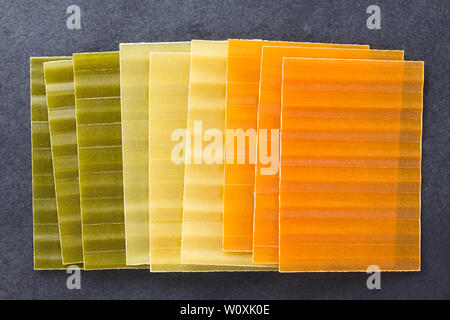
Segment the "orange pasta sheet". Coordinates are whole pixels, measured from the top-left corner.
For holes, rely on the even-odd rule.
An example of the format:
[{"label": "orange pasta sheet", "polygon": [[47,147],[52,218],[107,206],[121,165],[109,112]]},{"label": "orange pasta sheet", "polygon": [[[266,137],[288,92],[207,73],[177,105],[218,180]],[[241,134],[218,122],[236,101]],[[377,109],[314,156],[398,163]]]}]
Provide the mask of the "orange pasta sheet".
[{"label": "orange pasta sheet", "polygon": [[227,251],[252,251],[254,197],[256,136],[261,58],[262,46],[269,46],[345,48],[370,48],[366,45],[350,45],[311,43],[279,42],[256,40],[228,40],[227,79],[226,129],[232,129],[234,134],[227,137],[226,142],[235,145],[230,148],[226,148],[225,180],[224,195],[224,225],[223,248]]},{"label": "orange pasta sheet", "polygon": [[254,213],[253,256],[254,261],[258,263],[278,263],[279,251],[279,227],[278,223],[279,211],[279,171],[279,136],[281,103],[282,57],[331,58],[397,60],[403,60],[403,51],[390,51],[359,49],[294,48],[278,47],[263,47],[262,53],[259,102],[258,113],[258,129],[259,135],[255,183],[255,209]]},{"label": "orange pasta sheet", "polygon": [[285,58],[283,68],[281,138],[280,199],[280,271],[288,272],[311,271],[366,271],[369,266],[375,265],[383,271],[420,271],[420,182],[423,81],[423,62],[331,59],[303,59]]}]

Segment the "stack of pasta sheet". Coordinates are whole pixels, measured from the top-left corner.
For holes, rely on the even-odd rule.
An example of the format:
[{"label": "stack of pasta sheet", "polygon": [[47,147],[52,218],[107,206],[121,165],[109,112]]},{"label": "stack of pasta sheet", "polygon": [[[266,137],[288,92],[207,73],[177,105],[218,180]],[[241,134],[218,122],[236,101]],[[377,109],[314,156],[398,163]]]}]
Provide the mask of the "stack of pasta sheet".
[{"label": "stack of pasta sheet", "polygon": [[86,269],[147,268],[154,272],[273,271],[287,272],[364,271],[375,266],[384,271],[420,271],[420,221],[421,151],[424,62],[405,61],[403,51],[372,49],[365,45],[249,40],[208,41],[193,40],[189,42],[123,43],[117,52],[76,53],[71,56],[30,58],[34,258],[35,269],[64,269],[73,265]]}]

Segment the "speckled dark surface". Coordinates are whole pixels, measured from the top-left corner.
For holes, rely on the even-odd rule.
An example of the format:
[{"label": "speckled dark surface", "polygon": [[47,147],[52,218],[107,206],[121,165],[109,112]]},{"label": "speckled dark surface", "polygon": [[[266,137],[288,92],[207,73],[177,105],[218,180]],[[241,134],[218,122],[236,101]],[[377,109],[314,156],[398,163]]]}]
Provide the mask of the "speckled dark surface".
[{"label": "speckled dark surface", "polygon": [[[56,0],[46,1],[0,0],[0,108],[0,298],[15,298],[98,299],[102,298],[175,299],[339,299],[363,298],[367,299],[450,298],[450,240],[449,159],[450,41],[450,2],[446,0],[412,1],[394,1],[376,0],[382,11],[382,30],[370,30],[366,29],[366,9],[374,1],[305,1],[196,1],[140,1]],[[62,271],[33,272],[29,89],[29,56],[70,55],[74,52],[118,50],[119,42],[169,41],[199,39],[225,39],[229,38],[262,38],[270,40],[310,41],[369,44],[376,49],[402,49],[406,51],[406,60],[425,60],[426,74],[423,129],[422,240],[422,271],[418,273],[398,273],[382,274],[382,290],[370,290],[366,288],[366,274],[350,273],[294,274],[260,273],[161,274],[152,274],[144,270],[99,271],[82,273],[82,289],[70,291],[66,287],[67,275]],[[82,12],[82,29],[73,31],[66,28],[66,7],[71,4],[80,5]]]}]

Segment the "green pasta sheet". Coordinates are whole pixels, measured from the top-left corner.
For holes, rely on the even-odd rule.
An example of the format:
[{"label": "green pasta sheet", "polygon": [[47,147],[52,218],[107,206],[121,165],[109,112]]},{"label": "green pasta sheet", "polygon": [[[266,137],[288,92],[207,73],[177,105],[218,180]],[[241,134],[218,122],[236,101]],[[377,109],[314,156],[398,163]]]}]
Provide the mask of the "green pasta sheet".
[{"label": "green pasta sheet", "polygon": [[58,216],[63,264],[71,264],[83,262],[79,182],[78,177],[78,164],[75,107],[73,75],[73,60],[62,60],[44,63],[45,83],[48,109],[53,167],[54,173]]},{"label": "green pasta sheet", "polygon": [[34,270],[57,269],[65,269],[62,260],[57,211],[51,149],[49,128],[45,85],[43,64],[48,61],[63,60],[71,59],[71,57],[31,57],[30,62],[31,124],[32,168],[33,208],[33,234],[34,256]]},{"label": "green pasta sheet", "polygon": [[85,269],[109,269],[126,267],[122,162],[121,117],[119,52],[102,52],[100,53],[77,53],[73,55],[74,69],[75,97],[78,151],[81,213],[83,234],[83,257]]}]

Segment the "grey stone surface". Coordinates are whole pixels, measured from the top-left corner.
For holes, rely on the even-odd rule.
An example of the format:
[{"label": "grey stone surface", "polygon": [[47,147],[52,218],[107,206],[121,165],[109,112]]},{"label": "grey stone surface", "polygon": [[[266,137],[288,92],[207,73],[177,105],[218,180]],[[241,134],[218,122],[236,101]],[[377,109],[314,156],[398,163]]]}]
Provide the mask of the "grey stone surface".
[{"label": "grey stone surface", "polygon": [[[0,298],[19,298],[94,299],[107,298],[130,299],[345,299],[358,298],[371,299],[450,298],[450,268],[449,135],[450,66],[449,55],[450,2],[446,0],[414,1],[398,1],[376,0],[382,11],[382,30],[370,30],[366,29],[366,9],[373,1],[305,1],[197,1],[144,1],[52,0],[46,1],[0,0],[0,112]],[[270,40],[283,40],[369,44],[376,49],[404,49],[408,60],[425,60],[426,76],[423,127],[422,240],[422,271],[418,273],[394,273],[382,274],[382,290],[367,290],[365,282],[368,275],[361,273],[280,274],[273,273],[152,274],[144,270],[95,271],[82,273],[82,290],[66,290],[66,275],[63,271],[33,272],[32,254],[32,216],[29,95],[29,56],[70,55],[74,52],[118,50],[119,42],[169,41],[199,39],[225,39],[229,38],[262,38]],[[68,30],[66,26],[66,7],[71,4],[78,4],[82,11],[82,30]]]}]

